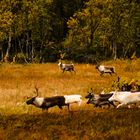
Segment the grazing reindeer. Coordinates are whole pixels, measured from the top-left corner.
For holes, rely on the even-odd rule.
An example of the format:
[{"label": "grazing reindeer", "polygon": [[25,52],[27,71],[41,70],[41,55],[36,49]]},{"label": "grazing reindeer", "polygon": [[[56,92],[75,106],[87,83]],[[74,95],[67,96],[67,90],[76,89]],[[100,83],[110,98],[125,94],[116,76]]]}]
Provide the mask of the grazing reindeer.
[{"label": "grazing reindeer", "polygon": [[114,74],[115,72],[115,67],[111,66],[97,65],[94,67],[100,72],[100,76],[101,76],[105,73],[109,73],[111,76],[113,72]]},{"label": "grazing reindeer", "polygon": [[73,72],[72,71],[76,73],[75,69],[74,68],[74,64],[64,64],[61,62],[60,61],[58,65],[64,74],[65,71]]},{"label": "grazing reindeer", "polygon": [[36,87],[36,91],[37,95],[36,96],[31,98],[27,101],[26,102],[27,105],[33,105],[37,107],[44,109],[42,110],[46,109],[47,110],[51,107],[58,106],[61,110],[62,108],[62,106],[67,106],[69,111],[69,105],[73,103],[78,103],[80,106],[81,101],[82,103],[81,96],[82,95],[69,95],[61,96],[45,97],[46,98],[42,97],[38,97],[38,90]]}]

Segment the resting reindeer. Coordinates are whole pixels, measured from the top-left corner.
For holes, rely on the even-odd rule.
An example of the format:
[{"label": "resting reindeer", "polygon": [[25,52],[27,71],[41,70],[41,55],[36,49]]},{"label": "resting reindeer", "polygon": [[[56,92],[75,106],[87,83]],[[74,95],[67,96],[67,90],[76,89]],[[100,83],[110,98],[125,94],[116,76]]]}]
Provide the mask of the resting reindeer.
[{"label": "resting reindeer", "polygon": [[105,73],[109,73],[111,76],[113,72],[114,74],[115,72],[115,67],[111,66],[97,65],[94,67],[100,72],[100,76],[101,76]]},{"label": "resting reindeer", "polygon": [[74,68],[74,64],[73,63],[71,64],[64,64],[61,62],[60,61],[58,65],[63,72],[64,73],[66,71],[72,72],[72,71],[76,73],[76,72]]},{"label": "resting reindeer", "polygon": [[89,99],[87,102],[87,104],[92,104],[96,107],[102,107],[104,105],[108,105],[108,109],[109,108],[111,104],[112,106],[116,107],[114,103],[112,102],[114,101],[109,101],[108,99],[114,94],[100,94],[98,95],[93,93],[92,88],[90,93],[89,91],[87,96],[84,97]]},{"label": "resting reindeer", "polygon": [[62,106],[67,106],[69,111],[69,105],[73,103],[78,103],[80,105],[82,101],[81,96],[82,95],[67,95],[61,96],[45,97],[38,97],[38,90],[36,87],[36,91],[37,95],[31,98],[27,101],[26,102],[27,105],[33,105],[39,108],[42,108],[43,110],[45,109],[47,110],[51,107],[58,106],[61,110],[62,108]]}]

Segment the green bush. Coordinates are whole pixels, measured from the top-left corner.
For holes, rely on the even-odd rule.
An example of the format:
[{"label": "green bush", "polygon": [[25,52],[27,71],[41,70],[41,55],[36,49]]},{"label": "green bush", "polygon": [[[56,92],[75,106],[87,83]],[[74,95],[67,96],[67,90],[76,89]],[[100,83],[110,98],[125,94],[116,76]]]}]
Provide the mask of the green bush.
[{"label": "green bush", "polygon": [[19,63],[20,64],[27,63],[26,57],[23,53],[20,53],[16,54],[13,58],[13,63]]}]

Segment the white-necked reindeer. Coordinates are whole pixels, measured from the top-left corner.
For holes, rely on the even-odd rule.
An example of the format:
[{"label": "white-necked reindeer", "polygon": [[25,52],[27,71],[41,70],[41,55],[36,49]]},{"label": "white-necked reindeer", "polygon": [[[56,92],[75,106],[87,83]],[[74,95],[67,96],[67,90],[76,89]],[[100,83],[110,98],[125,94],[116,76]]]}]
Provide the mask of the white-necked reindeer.
[{"label": "white-necked reindeer", "polygon": [[65,70],[66,71],[72,72],[72,70],[75,74],[76,72],[74,68],[74,64],[73,63],[69,64],[65,64],[61,62],[59,62],[58,65],[64,74]]},{"label": "white-necked reindeer", "polygon": [[51,107],[58,106],[61,110],[63,106],[67,106],[69,111],[69,105],[74,103],[78,103],[80,105],[82,101],[81,97],[83,96],[79,95],[67,95],[61,96],[45,97],[38,97],[38,88],[35,87],[37,95],[31,98],[27,101],[26,102],[27,105],[33,105],[44,110],[44,109],[48,110]]}]

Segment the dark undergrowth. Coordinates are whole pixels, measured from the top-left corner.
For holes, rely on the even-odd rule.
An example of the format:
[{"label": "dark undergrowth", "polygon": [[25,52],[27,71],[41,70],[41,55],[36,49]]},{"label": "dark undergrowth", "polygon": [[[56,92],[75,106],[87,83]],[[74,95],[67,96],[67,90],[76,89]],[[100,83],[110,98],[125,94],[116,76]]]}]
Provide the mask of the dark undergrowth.
[{"label": "dark undergrowth", "polygon": [[7,115],[1,114],[0,117],[0,139],[8,139],[12,140],[19,139],[37,139],[42,140],[46,139],[50,140],[63,139],[86,140],[95,139],[102,140],[106,139],[110,140],[114,139],[115,140],[139,140],[140,138],[140,118],[139,120],[140,114],[140,109],[135,108],[131,109],[123,108],[119,109],[115,109],[111,108],[113,109],[104,109],[82,110],[68,112],[66,111],[60,113],[56,112],[50,113],[52,112],[43,112],[41,111],[37,113],[33,112],[31,113],[27,113],[20,115],[16,114],[12,115]]}]

